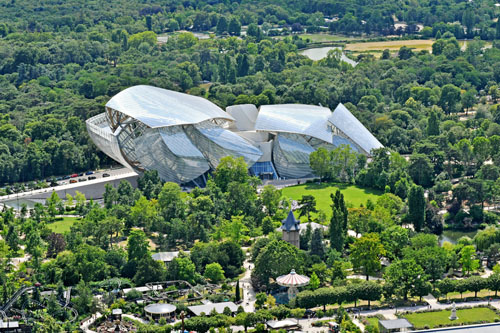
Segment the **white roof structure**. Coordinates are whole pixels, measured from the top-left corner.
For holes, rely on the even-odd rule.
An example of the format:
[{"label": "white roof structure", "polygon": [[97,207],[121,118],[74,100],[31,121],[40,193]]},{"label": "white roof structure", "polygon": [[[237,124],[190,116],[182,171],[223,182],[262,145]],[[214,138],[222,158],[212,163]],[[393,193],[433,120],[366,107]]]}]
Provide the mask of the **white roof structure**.
[{"label": "white roof structure", "polygon": [[280,276],[276,279],[276,281],[279,285],[287,287],[299,287],[304,286],[309,284],[310,278],[296,273],[294,269],[292,269],[292,270],[289,274]]},{"label": "white roof structure", "polygon": [[232,302],[222,302],[218,303],[211,303],[200,305],[194,306],[190,306],[187,308],[197,316],[201,315],[201,313],[206,313],[204,314],[208,315],[214,310],[214,308],[217,313],[222,314],[225,308],[228,307],[231,311],[232,313],[236,312],[238,308],[236,304]]},{"label": "white roof structure", "polygon": [[277,320],[270,320],[266,322],[267,326],[272,329],[276,330],[289,327],[295,327],[299,325],[298,321],[296,319],[292,319],[288,318],[289,319],[284,319],[279,321]]},{"label": "white roof structure", "polygon": [[112,315],[122,315],[122,309],[118,308],[116,308],[112,310]]},{"label": "white roof structure", "polygon": [[256,106],[252,104],[239,104],[241,105],[228,106],[225,111],[230,114],[235,120],[236,128],[240,131],[250,131],[254,130],[256,120],[259,113]]},{"label": "white roof structure", "polygon": [[222,119],[231,121],[234,120],[231,116],[216,105],[204,98],[173,91],[145,85],[139,85],[125,89],[110,99],[106,105],[106,108],[120,112],[142,122],[149,127],[153,128],[178,125],[195,124],[211,119]]},{"label": "white roof structure", "polygon": [[148,305],[144,308],[145,312],[152,314],[158,314],[158,315],[171,313],[175,311],[176,310],[176,306],[172,304],[160,303],[153,303],[155,304],[150,304]]},{"label": "white roof structure", "polygon": [[[175,258],[179,256],[179,254],[181,251],[171,251],[169,252],[162,252],[154,253],[151,255],[154,260],[165,262],[170,262]],[[190,251],[182,251],[182,252],[186,254],[190,254]]]},{"label": "white roof structure", "polygon": [[282,104],[280,105],[264,105],[260,107],[259,113],[256,121],[255,128],[258,131],[296,133],[309,136],[331,143],[332,141],[332,133],[328,123],[328,117],[332,115],[329,108],[312,105],[294,104]]},{"label": "white roof structure", "polygon": [[382,148],[383,146],[366,128],[341,102],[336,108],[329,118],[330,122],[352,141],[368,154],[370,153],[372,149]]},{"label": "white roof structure", "polygon": [[164,288],[160,285],[153,285],[152,288],[147,287],[149,286],[145,286],[130,288],[126,288],[122,289],[122,291],[125,295],[126,294],[131,291],[134,290],[138,291],[142,293],[157,290],[161,290]]},{"label": "white roof structure", "polygon": [[4,321],[0,319],[0,329],[10,329],[19,328],[19,322],[17,321]]},{"label": "white roof structure", "polygon": [[379,324],[385,328],[386,329],[390,330],[397,329],[402,329],[411,328],[414,326],[406,319],[396,319],[394,320],[379,320]]},{"label": "white roof structure", "polygon": [[131,168],[140,174],[148,170],[155,170],[162,180],[190,186],[202,186],[206,184],[208,173],[216,169],[222,158],[227,156],[242,157],[249,168],[250,174],[266,178],[298,179],[313,176],[313,171],[310,167],[309,155],[320,147],[331,149],[342,144],[350,145],[353,150],[369,155],[372,149],[383,146],[341,103],[332,114],[330,109],[322,106],[297,104],[264,105],[259,108],[251,104],[228,106],[225,111],[207,99],[178,92],[145,85],[139,85],[125,89],[110,99],[105,107],[105,112],[86,120],[88,133],[97,147],[107,155],[126,167]]}]

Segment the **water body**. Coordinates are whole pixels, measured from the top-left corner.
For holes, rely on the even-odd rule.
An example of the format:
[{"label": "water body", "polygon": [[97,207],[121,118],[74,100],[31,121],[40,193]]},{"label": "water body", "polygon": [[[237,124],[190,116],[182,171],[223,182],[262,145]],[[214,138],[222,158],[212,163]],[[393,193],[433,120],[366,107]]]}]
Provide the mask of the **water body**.
[{"label": "water body", "polygon": [[471,238],[471,239],[476,235],[477,231],[471,231],[467,232],[450,230],[445,230],[441,236],[439,238],[439,243],[442,247],[443,242],[449,242],[452,244],[456,244],[460,238],[466,236]]},{"label": "water body", "polygon": [[[322,59],[325,58],[330,50],[338,49],[342,50],[342,48],[340,47],[320,47],[316,48],[312,48],[301,51],[299,53],[306,56],[312,60],[317,61]],[[357,65],[357,62],[349,58],[343,53],[342,52],[341,60],[348,63],[353,66],[353,67]]]}]

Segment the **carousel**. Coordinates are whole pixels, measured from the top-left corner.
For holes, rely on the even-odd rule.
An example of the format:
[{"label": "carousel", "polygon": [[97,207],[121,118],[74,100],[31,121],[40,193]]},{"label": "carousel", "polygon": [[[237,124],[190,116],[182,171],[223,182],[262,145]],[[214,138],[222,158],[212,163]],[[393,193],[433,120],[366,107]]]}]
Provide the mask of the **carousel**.
[{"label": "carousel", "polygon": [[290,300],[298,295],[298,288],[305,286],[309,284],[310,278],[296,273],[293,268],[290,273],[286,275],[279,276],[276,280],[277,284],[281,286],[288,287],[288,299]]}]

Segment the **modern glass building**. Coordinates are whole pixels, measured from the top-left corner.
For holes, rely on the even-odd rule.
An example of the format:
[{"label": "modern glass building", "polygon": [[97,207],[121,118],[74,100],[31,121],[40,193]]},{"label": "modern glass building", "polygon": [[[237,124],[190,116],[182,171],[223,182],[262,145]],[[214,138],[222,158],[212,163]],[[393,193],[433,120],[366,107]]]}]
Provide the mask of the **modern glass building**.
[{"label": "modern glass building", "polygon": [[371,150],[383,146],[341,103],[332,113],[330,109],[323,107],[297,104],[267,105],[258,108],[254,105],[237,105],[228,107],[225,111],[204,98],[154,87],[141,85],[128,88],[111,98],[105,106],[105,112],[87,120],[87,129],[96,146],[119,163],[140,173],[146,170],[157,170],[161,178],[166,181],[203,185],[207,173],[216,168],[221,158],[229,155],[243,158],[249,166],[250,173],[265,178],[299,178],[313,175],[309,165],[309,154],[319,147],[333,148],[341,144],[348,144],[357,151],[369,155]]}]

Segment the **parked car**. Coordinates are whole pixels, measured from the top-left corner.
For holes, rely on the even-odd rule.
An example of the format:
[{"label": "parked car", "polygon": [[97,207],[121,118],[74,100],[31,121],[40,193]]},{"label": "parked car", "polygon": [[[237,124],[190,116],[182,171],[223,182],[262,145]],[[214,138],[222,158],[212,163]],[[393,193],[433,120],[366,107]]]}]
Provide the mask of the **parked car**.
[{"label": "parked car", "polygon": [[54,180],[59,181],[63,180],[63,177],[58,177]]},{"label": "parked car", "polygon": [[66,180],[71,178],[71,176],[65,176],[61,178],[64,180]]},{"label": "parked car", "polygon": [[91,175],[95,172],[91,171],[88,171],[84,174],[87,175]]},{"label": "parked car", "polygon": [[79,173],[78,176],[83,176],[83,173]]},{"label": "parked car", "polygon": [[71,175],[70,178],[74,178],[78,177],[78,174],[75,173]]},{"label": "parked car", "polygon": [[109,177],[111,176],[107,173],[105,173],[101,176],[104,178],[105,177]]},{"label": "parked car", "polygon": [[78,182],[83,182],[88,180],[84,178],[80,178],[79,177]]},{"label": "parked car", "polygon": [[70,184],[77,183],[77,180],[75,179],[71,179],[70,182]]},{"label": "parked car", "polygon": [[97,178],[94,176],[90,176],[89,175],[88,180],[93,180]]}]

